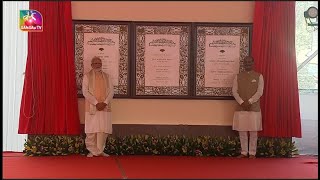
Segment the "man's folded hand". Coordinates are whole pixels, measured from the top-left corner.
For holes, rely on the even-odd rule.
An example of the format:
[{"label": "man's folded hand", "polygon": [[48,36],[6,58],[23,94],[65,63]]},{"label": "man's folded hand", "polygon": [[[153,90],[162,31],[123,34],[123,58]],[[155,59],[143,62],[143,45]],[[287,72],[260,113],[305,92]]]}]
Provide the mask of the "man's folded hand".
[{"label": "man's folded hand", "polygon": [[241,104],[241,107],[244,109],[242,110],[249,111],[250,111],[251,105],[247,100],[245,101]]},{"label": "man's folded hand", "polygon": [[97,103],[96,107],[98,111],[102,111],[107,105],[106,103],[102,102],[98,103]]}]

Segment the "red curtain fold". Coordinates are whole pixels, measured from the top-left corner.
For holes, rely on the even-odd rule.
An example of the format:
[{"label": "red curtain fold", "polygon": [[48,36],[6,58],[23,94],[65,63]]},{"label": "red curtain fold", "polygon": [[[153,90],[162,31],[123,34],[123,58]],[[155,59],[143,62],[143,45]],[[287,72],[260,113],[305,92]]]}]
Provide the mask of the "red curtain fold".
[{"label": "red curtain fold", "polygon": [[264,94],[261,99],[261,105],[263,126],[263,130],[260,134],[260,136],[271,137],[301,137],[301,123],[299,103],[299,97],[297,75],[297,71],[295,45],[295,1],[278,2],[272,1],[260,1],[255,3],[255,9],[253,27],[253,31],[252,54],[255,60],[255,69],[263,74],[265,83]]},{"label": "red curtain fold", "polygon": [[43,32],[32,32],[28,34],[28,53],[23,91],[21,104],[18,134],[67,135],[74,135],[80,133],[80,123],[78,111],[77,92],[76,87],[73,43],[72,26],[71,1],[30,1],[29,8],[40,12],[43,17]]}]

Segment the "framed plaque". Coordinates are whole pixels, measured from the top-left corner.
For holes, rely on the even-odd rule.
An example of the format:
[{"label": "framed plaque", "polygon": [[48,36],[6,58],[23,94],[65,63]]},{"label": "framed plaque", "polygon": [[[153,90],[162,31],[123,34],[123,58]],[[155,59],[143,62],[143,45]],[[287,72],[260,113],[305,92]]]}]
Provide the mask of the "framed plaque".
[{"label": "framed plaque", "polygon": [[243,62],[244,58],[250,54],[251,44],[252,24],[200,24],[196,23],[194,27],[195,39],[195,61],[194,65],[195,73],[194,72],[195,80],[195,96],[200,98],[217,99],[233,99],[232,90],[233,81],[237,73],[244,71]]},{"label": "framed plaque", "polygon": [[99,56],[102,60],[102,70],[111,75],[114,87],[115,97],[126,97],[130,96],[129,61],[129,49],[130,23],[124,22],[96,21],[88,21],[76,20],[73,21],[74,37],[76,81],[78,97],[83,97],[82,90],[82,83],[83,75],[91,70],[91,61],[94,56]]},{"label": "framed plaque", "polygon": [[133,67],[134,69],[132,77],[133,77],[133,96],[136,98],[187,98],[191,95],[190,90],[190,64],[191,27],[191,23],[144,23],[134,23],[134,63]]}]

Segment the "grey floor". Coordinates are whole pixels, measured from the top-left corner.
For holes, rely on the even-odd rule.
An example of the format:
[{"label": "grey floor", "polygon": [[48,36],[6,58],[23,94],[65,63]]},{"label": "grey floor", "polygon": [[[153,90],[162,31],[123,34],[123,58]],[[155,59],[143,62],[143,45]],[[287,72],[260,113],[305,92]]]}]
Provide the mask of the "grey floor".
[{"label": "grey floor", "polygon": [[299,154],[304,155],[318,155],[318,120],[311,120],[303,119],[301,120],[302,130],[302,138],[293,138],[293,140],[295,143],[299,151]]}]

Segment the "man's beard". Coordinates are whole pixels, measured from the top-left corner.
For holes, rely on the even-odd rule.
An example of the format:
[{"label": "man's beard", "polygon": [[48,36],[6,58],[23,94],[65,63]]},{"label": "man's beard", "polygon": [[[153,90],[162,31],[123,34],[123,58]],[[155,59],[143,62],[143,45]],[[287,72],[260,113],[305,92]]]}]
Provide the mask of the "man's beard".
[{"label": "man's beard", "polygon": [[102,70],[101,66],[100,68],[95,68],[94,71],[97,72],[101,72]]},{"label": "man's beard", "polygon": [[244,68],[246,69],[244,70],[248,71],[252,71],[253,70],[253,66],[248,66]]}]

